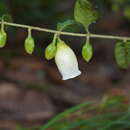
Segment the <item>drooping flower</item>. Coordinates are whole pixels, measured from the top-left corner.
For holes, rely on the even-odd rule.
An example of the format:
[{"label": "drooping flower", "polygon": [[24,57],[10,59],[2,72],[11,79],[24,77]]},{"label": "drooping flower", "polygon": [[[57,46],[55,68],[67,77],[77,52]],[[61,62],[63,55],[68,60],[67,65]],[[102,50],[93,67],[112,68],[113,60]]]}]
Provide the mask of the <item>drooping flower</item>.
[{"label": "drooping flower", "polygon": [[78,62],[76,57],[73,51],[69,46],[65,44],[65,42],[59,39],[58,40],[57,45],[57,49],[55,57],[55,61],[58,68],[62,76],[62,79],[65,80],[73,78],[78,76],[82,73],[81,72],[78,67]]}]

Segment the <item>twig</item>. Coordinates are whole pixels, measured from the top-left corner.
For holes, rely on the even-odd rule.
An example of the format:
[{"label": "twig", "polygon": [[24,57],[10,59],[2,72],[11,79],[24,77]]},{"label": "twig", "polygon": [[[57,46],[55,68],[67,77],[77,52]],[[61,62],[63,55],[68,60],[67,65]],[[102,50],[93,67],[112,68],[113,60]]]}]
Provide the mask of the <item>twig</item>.
[{"label": "twig", "polygon": [[[7,22],[4,21],[4,24],[10,26],[23,28],[27,29],[31,28],[31,30],[35,30],[40,31],[51,33],[59,33],[61,35],[78,36],[76,37],[87,37],[85,36],[89,35],[89,37],[96,38],[111,39],[120,40],[126,40],[124,41],[129,40],[130,40],[130,37],[117,36],[109,35],[104,35],[96,34],[88,33],[90,34],[76,33],[66,32],[62,32],[50,29],[43,28],[32,26],[19,24]],[[1,21],[0,24],[2,23]]]}]

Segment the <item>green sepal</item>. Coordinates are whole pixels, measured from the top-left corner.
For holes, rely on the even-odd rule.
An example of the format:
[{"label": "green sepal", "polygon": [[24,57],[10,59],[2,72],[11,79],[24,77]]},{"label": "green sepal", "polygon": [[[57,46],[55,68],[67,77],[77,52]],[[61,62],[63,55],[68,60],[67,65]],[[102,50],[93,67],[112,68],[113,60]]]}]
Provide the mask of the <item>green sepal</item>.
[{"label": "green sepal", "polygon": [[85,61],[88,62],[92,59],[93,55],[93,48],[90,42],[86,42],[83,46],[82,51],[82,56]]},{"label": "green sepal", "polygon": [[25,49],[28,54],[32,54],[34,50],[35,46],[35,42],[32,36],[28,36],[25,40],[25,44],[24,45]]}]

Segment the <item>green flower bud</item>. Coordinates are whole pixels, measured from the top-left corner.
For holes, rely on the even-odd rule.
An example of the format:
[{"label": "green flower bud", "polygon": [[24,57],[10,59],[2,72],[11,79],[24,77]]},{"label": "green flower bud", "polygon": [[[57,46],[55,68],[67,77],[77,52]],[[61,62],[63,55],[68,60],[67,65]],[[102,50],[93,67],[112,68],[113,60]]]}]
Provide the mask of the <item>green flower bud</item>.
[{"label": "green flower bud", "polygon": [[93,50],[92,45],[88,42],[86,42],[83,47],[82,50],[82,56],[85,61],[89,62],[91,59],[93,55]]},{"label": "green flower bud", "polygon": [[4,47],[7,41],[7,35],[5,31],[4,30],[0,30],[0,48]]},{"label": "green flower bud", "polygon": [[54,58],[56,53],[56,45],[52,43],[48,45],[45,50],[45,58],[48,60],[50,60]]},{"label": "green flower bud", "polygon": [[25,44],[24,44],[26,52],[29,54],[32,54],[34,50],[35,44],[33,37],[29,36],[28,36],[25,41]]}]

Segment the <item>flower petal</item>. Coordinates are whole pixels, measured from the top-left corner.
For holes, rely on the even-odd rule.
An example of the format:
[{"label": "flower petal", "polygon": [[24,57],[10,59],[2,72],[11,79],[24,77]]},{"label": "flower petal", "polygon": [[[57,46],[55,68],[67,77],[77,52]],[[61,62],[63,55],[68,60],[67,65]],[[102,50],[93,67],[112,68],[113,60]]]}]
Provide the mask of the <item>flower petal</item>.
[{"label": "flower petal", "polygon": [[73,78],[79,76],[81,73],[78,67],[78,62],[76,57],[72,49],[62,41],[62,43],[60,40],[60,44],[59,42],[57,46],[57,51],[55,57],[55,61],[60,72],[62,76],[62,79],[65,80]]}]

